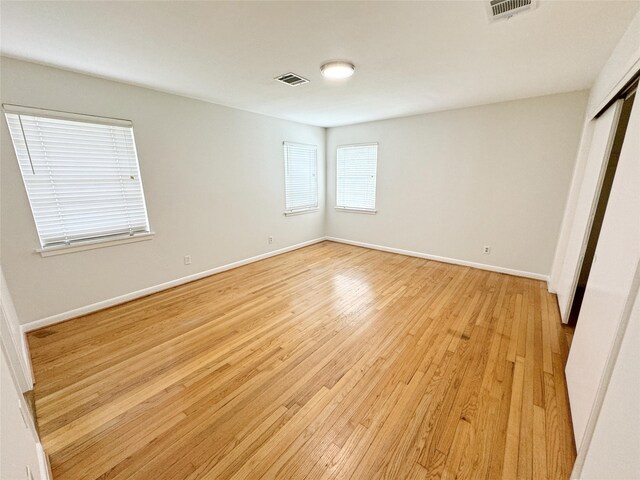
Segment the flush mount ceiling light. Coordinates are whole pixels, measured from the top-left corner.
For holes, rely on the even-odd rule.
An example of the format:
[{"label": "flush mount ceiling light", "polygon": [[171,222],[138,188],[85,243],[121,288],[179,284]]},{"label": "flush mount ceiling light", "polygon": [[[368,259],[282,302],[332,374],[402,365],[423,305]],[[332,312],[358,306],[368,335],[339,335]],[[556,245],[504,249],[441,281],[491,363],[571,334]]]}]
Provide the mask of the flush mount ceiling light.
[{"label": "flush mount ceiling light", "polygon": [[326,63],[321,66],[321,71],[322,75],[326,78],[333,79],[342,79],[347,78],[353,75],[355,67],[352,63],[343,61],[335,61]]}]

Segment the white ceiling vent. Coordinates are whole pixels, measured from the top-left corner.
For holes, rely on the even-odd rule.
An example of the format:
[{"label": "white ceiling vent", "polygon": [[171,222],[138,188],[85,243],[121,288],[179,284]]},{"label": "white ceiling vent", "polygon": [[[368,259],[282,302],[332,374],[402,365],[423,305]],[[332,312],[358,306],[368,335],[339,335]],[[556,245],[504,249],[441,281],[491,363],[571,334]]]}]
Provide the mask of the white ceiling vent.
[{"label": "white ceiling vent", "polygon": [[491,0],[486,3],[488,11],[489,19],[491,21],[495,21],[501,19],[508,19],[515,15],[534,9],[537,5],[537,0]]},{"label": "white ceiling vent", "polygon": [[307,83],[310,81],[296,74],[290,72],[277,77],[274,79],[285,84],[292,86],[296,86]]}]

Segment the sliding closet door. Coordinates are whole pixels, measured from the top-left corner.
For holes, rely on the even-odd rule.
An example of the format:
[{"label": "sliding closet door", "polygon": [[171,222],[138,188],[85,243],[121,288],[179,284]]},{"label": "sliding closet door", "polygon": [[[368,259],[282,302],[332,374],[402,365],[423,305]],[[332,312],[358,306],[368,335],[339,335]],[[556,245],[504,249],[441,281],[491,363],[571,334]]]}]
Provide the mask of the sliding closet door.
[{"label": "sliding closet door", "polygon": [[566,373],[576,444],[580,448],[586,425],[590,415],[608,356],[611,350],[632,284],[635,271],[640,259],[640,102],[637,98],[633,106],[597,247],[568,360]]},{"label": "sliding closet door", "polygon": [[563,321],[567,322],[576,287],[577,277],[581,267],[601,187],[604,174],[613,143],[622,108],[623,100],[619,100],[610,107],[599,117],[595,121],[594,131],[574,217],[570,233],[564,262],[558,286],[557,293],[560,310]]}]

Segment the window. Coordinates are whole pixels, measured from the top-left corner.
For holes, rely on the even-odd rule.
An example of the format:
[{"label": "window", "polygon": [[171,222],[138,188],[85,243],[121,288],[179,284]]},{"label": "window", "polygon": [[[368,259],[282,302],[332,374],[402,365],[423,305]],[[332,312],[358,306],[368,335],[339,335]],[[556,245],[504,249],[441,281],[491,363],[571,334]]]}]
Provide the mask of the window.
[{"label": "window", "polygon": [[340,209],[375,213],[376,201],[377,143],[356,145],[340,146],[337,149],[337,201],[336,208]]},{"label": "window", "polygon": [[120,239],[150,232],[131,122],[5,105],[5,114],[41,244],[43,250],[90,241]]},{"label": "window", "polygon": [[284,142],[285,176],[285,214],[292,214],[315,210],[318,208],[317,154],[317,147],[312,145],[308,145]]}]

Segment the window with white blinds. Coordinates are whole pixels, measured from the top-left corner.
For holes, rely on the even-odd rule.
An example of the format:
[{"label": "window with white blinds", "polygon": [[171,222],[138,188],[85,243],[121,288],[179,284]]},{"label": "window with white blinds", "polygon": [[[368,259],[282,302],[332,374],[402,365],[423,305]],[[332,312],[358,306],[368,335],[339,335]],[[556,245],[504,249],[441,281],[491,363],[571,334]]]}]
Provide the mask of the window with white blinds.
[{"label": "window with white blinds", "polygon": [[150,232],[131,122],[90,117],[18,107],[5,106],[5,115],[30,203],[42,248],[66,245],[92,240],[110,240]]},{"label": "window with white blinds", "polygon": [[309,145],[284,142],[285,178],[285,213],[291,213],[302,212],[306,210],[314,209],[318,208],[317,152],[317,147],[313,145]]},{"label": "window with white blinds", "polygon": [[336,208],[369,211],[375,211],[376,203],[377,147],[377,143],[341,146],[337,148],[337,201]]}]

